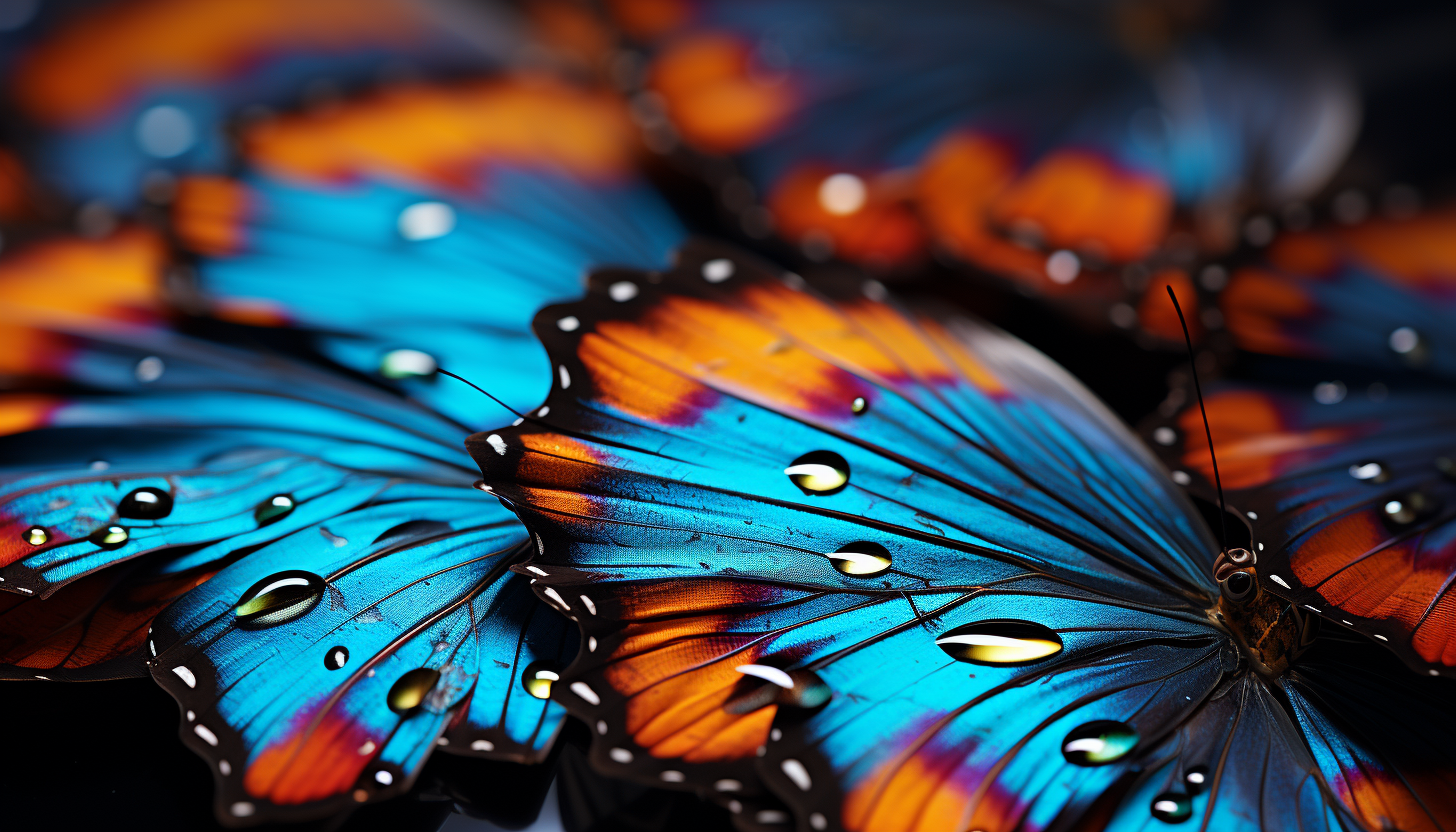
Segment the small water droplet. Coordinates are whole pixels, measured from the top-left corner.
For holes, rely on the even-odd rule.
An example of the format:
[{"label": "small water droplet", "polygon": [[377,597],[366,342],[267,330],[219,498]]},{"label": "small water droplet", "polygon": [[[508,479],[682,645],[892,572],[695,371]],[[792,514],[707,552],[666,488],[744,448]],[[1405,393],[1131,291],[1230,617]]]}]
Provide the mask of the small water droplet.
[{"label": "small water droplet", "polygon": [[1388,471],[1380,462],[1372,461],[1351,465],[1348,470],[1351,476],[1358,480],[1375,483],[1382,483],[1391,479]]},{"label": "small water droplet", "polygon": [[438,363],[434,357],[428,353],[412,349],[396,349],[384,354],[380,360],[379,373],[386,378],[397,380],[401,379],[433,377],[438,369]]},{"label": "small water droplet", "polygon": [[245,629],[260,629],[279,625],[297,619],[312,610],[322,597],[325,585],[323,579],[312,573],[299,570],[289,570],[271,575],[257,582],[242,595],[235,607],[236,624]]},{"label": "small water droplet", "polygon": [[544,700],[550,698],[553,684],[560,679],[560,674],[555,665],[547,662],[536,662],[529,665],[525,670],[522,677],[523,688],[533,697]]},{"label": "small water droplet", "polygon": [[1346,385],[1340,381],[1336,380],[1317,383],[1313,390],[1313,397],[1319,404],[1332,405],[1343,401],[1347,393]]},{"label": "small water droplet", "polygon": [[1075,253],[1067,250],[1059,250],[1052,253],[1046,261],[1045,270],[1049,279],[1060,285],[1066,285],[1071,283],[1079,276],[1082,266],[1080,259]]},{"label": "small water droplet", "polygon": [[1177,433],[1172,428],[1165,426],[1161,426],[1154,430],[1153,436],[1154,440],[1160,445],[1167,446],[1173,445],[1177,440]]},{"label": "small water droplet", "polygon": [[332,670],[342,669],[347,664],[349,657],[349,650],[345,647],[341,645],[329,649],[325,656],[324,663],[327,669]]},{"label": "small water droplet", "polygon": [[397,220],[397,227],[400,234],[405,240],[420,241],[439,238],[448,234],[455,228],[456,216],[454,209],[446,203],[433,201],[412,204],[401,211]]},{"label": "small water droplet", "polygon": [[1078,727],[1068,734],[1062,745],[1062,752],[1065,759],[1074,765],[1090,767],[1110,764],[1119,761],[1135,748],[1139,740],[1139,735],[1132,727],[1124,723],[1110,720],[1096,720]]},{"label": "small water droplet", "polygon": [[868,411],[869,407],[869,403],[865,397],[860,396],[854,398],[851,403],[851,410],[854,415],[862,415]]},{"label": "small water droplet", "polygon": [[152,487],[142,487],[134,490],[124,496],[116,508],[118,516],[131,519],[153,520],[163,518],[169,515],[173,507],[173,498],[168,492]]},{"label": "small water droplet", "polygon": [[991,620],[971,623],[956,628],[936,638],[936,644],[953,659],[974,664],[991,665],[1019,665],[1038,661],[1055,655],[1063,649],[1062,640],[1052,629],[1037,623],[1018,620]]},{"label": "small water droplet", "polygon": [[799,489],[808,495],[831,495],[839,492],[848,484],[850,476],[849,464],[841,455],[828,451],[814,451],[798,457],[784,472]]},{"label": "small water droplet", "polygon": [[711,260],[703,264],[701,272],[705,280],[711,283],[720,283],[726,280],[735,273],[735,264],[729,259],[720,258]]},{"label": "small water droplet", "polygon": [[1388,344],[1391,350],[1411,361],[1415,361],[1425,356],[1424,340],[1418,331],[1408,326],[1402,326],[1392,331],[1388,338]]},{"label": "small water droplet", "polygon": [[39,526],[31,526],[23,533],[22,538],[28,544],[34,546],[42,546],[50,540],[50,534],[46,528]]},{"label": "small water droplet", "polygon": [[165,365],[161,358],[154,356],[149,356],[142,359],[135,365],[134,372],[135,378],[141,383],[150,383],[159,379],[165,371]]},{"label": "small water droplet", "polygon": [[387,695],[387,705],[393,712],[403,714],[421,705],[440,678],[440,671],[430,668],[416,668],[405,673],[392,685]]},{"label": "small water droplet", "polygon": [[129,538],[129,532],[125,527],[114,525],[109,525],[97,529],[89,535],[89,540],[103,549],[113,550],[125,545]]},{"label": "small water droplet", "polygon": [[1151,806],[1151,813],[1155,819],[1168,823],[1180,823],[1189,819],[1192,814],[1192,801],[1189,795],[1169,792],[1157,795],[1153,800]]},{"label": "small water droplet", "polygon": [[1206,767],[1202,766],[1195,766],[1188,769],[1185,773],[1183,778],[1185,785],[1190,793],[1195,794],[1199,793],[1206,787],[1208,779],[1208,772]]},{"label": "small water droplet", "polygon": [[1399,498],[1387,501],[1383,507],[1384,516],[1390,523],[1396,526],[1406,526],[1431,515],[1437,508],[1435,500],[1423,492],[1415,491],[1406,494]]},{"label": "small water droplet", "polygon": [[843,574],[858,577],[868,577],[880,574],[891,567],[892,559],[888,550],[882,545],[866,541],[860,541],[845,545],[834,552],[826,555],[836,570]]},{"label": "small water droplet", "polygon": [[254,510],[255,521],[261,526],[268,525],[282,519],[292,512],[297,505],[290,495],[284,494],[275,495],[260,503]]}]

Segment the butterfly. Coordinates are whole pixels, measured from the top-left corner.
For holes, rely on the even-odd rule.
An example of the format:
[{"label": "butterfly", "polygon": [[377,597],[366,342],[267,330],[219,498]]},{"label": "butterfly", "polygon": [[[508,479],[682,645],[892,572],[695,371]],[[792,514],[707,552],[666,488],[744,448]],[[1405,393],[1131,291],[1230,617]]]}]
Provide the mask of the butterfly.
[{"label": "butterfly", "polygon": [[[5,322],[22,383],[4,395],[6,464],[0,475],[0,585],[17,599],[0,611],[6,676],[90,679],[147,672],[182,705],[182,740],[206,759],[215,774],[217,814],[228,824],[297,819],[331,813],[405,791],[434,749],[529,763],[545,758],[565,716],[548,691],[577,646],[568,621],[537,602],[527,578],[508,570],[530,545],[522,526],[475,482],[463,438],[545,387],[549,364],[531,373],[515,350],[534,310],[549,299],[578,293],[584,264],[598,259],[646,268],[659,263],[652,241],[680,232],[667,208],[638,186],[590,176],[535,147],[532,160],[512,155],[513,147],[471,141],[469,152],[447,159],[426,142],[402,153],[450,167],[449,184],[356,158],[335,178],[315,179],[263,167],[203,186],[245,195],[236,213],[205,215],[218,204],[190,195],[178,204],[178,224],[202,257],[198,280],[178,289],[170,256],[154,234],[51,242],[52,257],[16,255]],[[495,101],[491,128],[530,139],[534,117],[592,119],[592,101],[501,84],[457,92],[423,89],[373,98],[333,111],[338,120],[411,117],[423,129]],[[465,405],[439,370],[474,349],[483,359],[476,378],[500,390],[501,405]],[[345,146],[333,120],[321,126],[300,119],[292,147]],[[455,217],[430,235],[411,235],[420,203]],[[231,233],[229,246],[199,244],[207,221]],[[577,205],[580,225],[560,217],[564,205]],[[450,288],[484,301],[451,303]]]},{"label": "butterfly", "polygon": [[[799,829],[1142,829],[1193,820],[1201,828],[1440,829],[1456,824],[1450,680],[1405,672],[1382,645],[1317,626],[1321,617],[1270,591],[1265,562],[1243,548],[1220,548],[1192,503],[1148,449],[1083,387],[1043,355],[993,327],[941,310],[903,306],[878,282],[821,289],[728,247],[699,242],[686,245],[669,273],[601,271],[585,301],[543,309],[534,325],[560,375],[545,404],[516,427],[476,434],[467,442],[488,487],[519,514],[537,543],[531,558],[516,566],[544,600],[577,619],[585,644],[552,695],[594,729],[592,760],[605,771],[729,796],[765,788],[792,808]],[[743,803],[736,808],[759,826],[790,821]]]},{"label": "butterfly", "polygon": [[1258,353],[1335,361],[1362,366],[1386,373],[1415,373],[1444,378],[1456,376],[1456,346],[1450,343],[1446,325],[1456,314],[1451,285],[1456,272],[1456,247],[1451,242],[1456,226],[1456,212],[1448,205],[1420,211],[1405,198],[1394,201],[1395,212],[1345,225],[1329,223],[1307,229],[1287,231],[1275,237],[1266,250],[1211,267],[1218,280],[1228,279],[1220,301],[1225,321],[1239,348]]},{"label": "butterfly", "polygon": [[[1186,307],[1197,298],[1180,261],[1193,250],[1222,250],[1236,199],[1280,202],[1316,191],[1344,157],[1358,126],[1358,105],[1348,80],[1326,63],[1252,53],[1196,34],[1200,21],[1152,4],[1098,4],[1024,7],[997,3],[887,3],[871,0],[827,8],[809,0],[792,3],[613,3],[619,21],[650,48],[638,113],[661,148],[677,140],[706,154],[732,154],[744,177],[716,183],[750,234],[773,231],[817,259],[834,256],[883,268],[921,261],[932,250],[1007,279],[1101,326],[1144,327],[1168,339],[1181,336],[1158,317],[1166,305],[1161,286],[1175,279]],[[1159,286],[1151,303],[1138,300],[1153,283]]]},{"label": "butterfly", "polygon": [[421,71],[452,72],[498,66],[508,58],[517,24],[501,10],[453,3],[416,3],[397,0],[295,4],[270,0],[127,0],[104,3],[50,3],[0,46],[6,56],[16,106],[34,134],[31,150],[38,176],[78,202],[97,200],[125,211],[145,200],[165,203],[178,173],[221,170],[231,157],[229,125],[245,108],[276,107],[304,99],[327,100],[348,87],[386,75]]}]

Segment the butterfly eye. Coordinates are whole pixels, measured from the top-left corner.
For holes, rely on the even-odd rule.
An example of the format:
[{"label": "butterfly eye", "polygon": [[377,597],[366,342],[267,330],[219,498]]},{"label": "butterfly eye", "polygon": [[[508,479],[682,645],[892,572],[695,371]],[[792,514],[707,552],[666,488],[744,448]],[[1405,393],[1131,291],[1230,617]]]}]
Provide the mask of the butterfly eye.
[{"label": "butterfly eye", "polygon": [[1257,564],[1257,557],[1251,550],[1243,548],[1230,548],[1227,553],[1228,560],[1236,565],[1243,566],[1247,565],[1251,566]]},{"label": "butterfly eye", "polygon": [[1097,720],[1080,726],[1069,733],[1062,744],[1062,752],[1065,759],[1075,765],[1089,767],[1111,764],[1123,758],[1135,748],[1139,740],[1138,732],[1125,723],[1108,720]]},{"label": "butterfly eye", "polygon": [[169,493],[153,487],[142,487],[129,492],[117,505],[117,515],[124,518],[148,520],[160,519],[169,515],[173,507],[173,498]]},{"label": "butterfly eye", "polygon": [[971,623],[952,630],[936,640],[936,644],[948,655],[957,661],[985,665],[1021,665],[1041,660],[1057,654],[1063,649],[1063,643],[1058,635],[1048,627],[1030,621],[1000,620]]},{"label": "butterfly eye", "polygon": [[1151,812],[1153,817],[1166,823],[1180,823],[1189,819],[1192,814],[1192,801],[1189,795],[1169,792],[1156,795],[1151,805]]},{"label": "butterfly eye", "polygon": [[1255,591],[1256,583],[1252,575],[1245,571],[1232,571],[1219,581],[1222,594],[1231,601],[1237,603],[1247,600]]},{"label": "butterfly eye", "polygon": [[826,555],[836,570],[843,574],[855,577],[870,577],[882,573],[891,567],[892,559],[888,550],[882,545],[865,541],[860,541],[845,545],[835,552]]},{"label": "butterfly eye", "polygon": [[544,662],[536,662],[528,666],[523,673],[522,680],[523,688],[533,697],[544,700],[549,699],[551,695],[553,684],[560,679],[560,675],[554,665]]},{"label": "butterfly eye", "polygon": [[121,526],[111,525],[98,528],[89,535],[88,539],[104,550],[113,550],[125,545],[129,538],[129,531]]},{"label": "butterfly eye", "polygon": [[294,510],[296,503],[290,495],[280,494],[269,498],[258,504],[254,511],[255,521],[261,526],[268,525],[284,518]]},{"label": "butterfly eye", "polygon": [[312,610],[322,597],[324,586],[323,579],[311,573],[297,570],[277,573],[258,581],[243,594],[235,607],[236,623],[244,629],[259,629],[280,625],[296,619]]},{"label": "butterfly eye", "polygon": [[850,476],[849,464],[841,455],[828,451],[814,451],[798,457],[784,472],[799,489],[807,495],[831,495],[837,493],[847,486]]},{"label": "butterfly eye", "polygon": [[442,676],[438,670],[430,668],[416,668],[405,673],[392,685],[387,695],[387,706],[395,713],[404,714],[420,706]]}]

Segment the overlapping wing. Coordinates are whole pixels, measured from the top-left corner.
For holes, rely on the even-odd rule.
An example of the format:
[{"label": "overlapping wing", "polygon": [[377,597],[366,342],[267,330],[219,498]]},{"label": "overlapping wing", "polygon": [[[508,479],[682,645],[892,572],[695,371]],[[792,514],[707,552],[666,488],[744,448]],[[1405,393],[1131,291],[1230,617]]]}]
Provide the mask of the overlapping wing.
[{"label": "overlapping wing", "polygon": [[[1280,389],[1228,387],[1215,390],[1207,401],[1210,425],[1229,508],[1247,519],[1265,589],[1381,642],[1422,673],[1449,673],[1456,664],[1455,600],[1450,589],[1456,578],[1455,484],[1448,472],[1456,455],[1453,397],[1440,393],[1398,393],[1375,400],[1355,392],[1331,405]],[[1212,471],[1199,412],[1193,405],[1167,423],[1149,426],[1150,436],[1165,452],[1170,465],[1195,478],[1195,488],[1212,497]]]}]

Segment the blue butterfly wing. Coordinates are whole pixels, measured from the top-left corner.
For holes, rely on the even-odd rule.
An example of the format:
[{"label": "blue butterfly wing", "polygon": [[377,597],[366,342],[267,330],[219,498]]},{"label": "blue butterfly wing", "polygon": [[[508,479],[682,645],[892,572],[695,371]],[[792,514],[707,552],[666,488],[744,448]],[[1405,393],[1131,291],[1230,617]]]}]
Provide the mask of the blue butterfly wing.
[{"label": "blue butterfly wing", "polygon": [[[1452,619],[1456,606],[1450,589],[1456,574],[1453,516],[1456,490],[1442,466],[1450,467],[1452,397],[1440,392],[1400,392],[1373,400],[1357,393],[1329,405],[1281,388],[1226,386],[1214,388],[1206,404],[1229,508],[1248,523],[1264,588],[1324,617],[1332,625],[1352,629],[1385,645],[1421,674],[1447,674],[1456,663]],[[1191,477],[1193,488],[1213,499],[1212,473],[1198,407],[1189,407],[1172,418],[1149,425],[1150,437],[1164,450],[1169,463]]]},{"label": "blue butterfly wing", "polygon": [[[524,666],[537,658],[560,662],[570,657],[564,622],[556,622],[556,639],[529,639],[510,653],[499,649],[505,621],[489,622],[490,617],[514,611],[508,565],[527,538],[519,524],[503,509],[469,488],[384,483],[371,502],[265,546],[179,600],[157,619],[152,635],[154,676],[185,708],[183,735],[188,744],[212,762],[218,780],[217,803],[220,816],[256,819],[314,814],[406,790],[429,753],[448,735],[465,749],[493,735],[503,755],[537,760],[560,724],[562,709],[544,700],[511,697],[514,708],[498,708],[502,719],[478,727],[453,724],[475,710],[466,700],[501,697],[500,678],[481,678],[481,666],[502,655]],[[269,585],[295,594],[268,601]]]},{"label": "blue butterfly wing", "polygon": [[[581,303],[544,310],[536,326],[562,373],[546,405],[517,427],[473,436],[469,446],[491,486],[541,538],[540,553],[515,570],[535,577],[540,597],[579,620],[585,647],[561,681],[559,701],[596,728],[593,760],[606,771],[700,788],[729,804],[761,782],[811,829],[1059,828],[1083,821],[1119,796],[1134,795],[1123,824],[1142,824],[1152,809],[1142,796],[1178,765],[1220,767],[1209,755],[1232,755],[1240,775],[1221,781],[1216,818],[1255,818],[1269,827],[1355,828],[1274,684],[1247,667],[1226,631],[1208,617],[1214,600],[1208,572],[1216,545],[1146,450],[1047,359],[986,326],[897,307],[874,283],[828,299],[805,290],[801,281],[722,249],[692,245],[657,285],[625,271],[599,275],[604,291]],[[1265,806],[1261,789],[1287,787],[1297,800]],[[1014,653],[958,652],[957,644],[1009,645]]]}]

